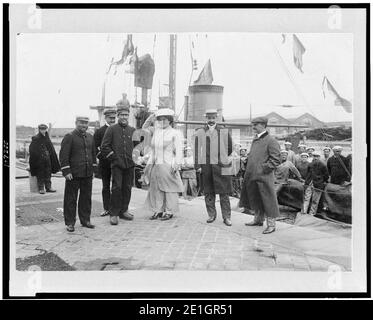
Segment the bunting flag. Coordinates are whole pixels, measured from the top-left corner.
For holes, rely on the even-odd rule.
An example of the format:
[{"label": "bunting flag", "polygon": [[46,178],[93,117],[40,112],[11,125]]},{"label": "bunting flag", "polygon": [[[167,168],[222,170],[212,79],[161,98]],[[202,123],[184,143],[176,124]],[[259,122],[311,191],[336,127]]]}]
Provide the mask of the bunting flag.
[{"label": "bunting flag", "polygon": [[135,66],[136,56],[137,55],[133,54],[128,56],[127,57],[124,63],[124,69],[125,73],[129,73],[134,74],[135,70]]},{"label": "bunting flag", "polygon": [[326,93],[330,93],[329,94],[334,100],[334,105],[337,106],[342,106],[345,111],[349,113],[352,113],[352,106],[351,102],[346,99],[342,98],[335,89],[327,78],[325,75],[322,83],[323,95],[325,100],[326,98]]},{"label": "bunting flag", "polygon": [[282,36],[282,44],[284,44],[286,40],[286,35],[284,34],[280,35]]},{"label": "bunting flag", "polygon": [[195,85],[211,85],[213,81],[213,77],[211,63],[210,58],[205,65],[198,78],[194,82]]},{"label": "bunting flag", "polygon": [[112,57],[111,62],[110,61],[109,67],[106,73],[106,74],[110,74],[109,73],[111,69],[112,63],[113,65],[114,57]]},{"label": "bunting flag", "polygon": [[306,50],[305,48],[296,35],[293,34],[293,60],[296,67],[303,73],[302,66],[303,68],[303,64],[302,57]]},{"label": "bunting flag", "polygon": [[132,42],[132,35],[130,34],[127,36],[127,40],[125,44],[122,52],[122,56],[119,60],[112,63],[112,65],[120,65],[124,63],[126,61],[127,57],[134,54],[134,46]]}]

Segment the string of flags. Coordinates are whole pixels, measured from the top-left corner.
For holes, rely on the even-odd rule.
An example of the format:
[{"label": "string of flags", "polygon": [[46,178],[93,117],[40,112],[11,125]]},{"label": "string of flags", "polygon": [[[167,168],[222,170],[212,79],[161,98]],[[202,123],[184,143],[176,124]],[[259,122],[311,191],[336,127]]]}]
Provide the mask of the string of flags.
[{"label": "string of flags", "polygon": [[[343,107],[344,110],[349,113],[352,113],[352,103],[348,100],[340,96],[336,89],[332,85],[325,75],[322,82],[322,89],[324,98],[325,100],[329,94],[334,100],[334,105]],[[303,68],[303,56],[306,51],[305,47],[297,36],[293,33],[293,61],[296,68],[302,73],[304,73]],[[282,39],[281,43],[284,44],[286,41],[286,34],[281,34]]]}]

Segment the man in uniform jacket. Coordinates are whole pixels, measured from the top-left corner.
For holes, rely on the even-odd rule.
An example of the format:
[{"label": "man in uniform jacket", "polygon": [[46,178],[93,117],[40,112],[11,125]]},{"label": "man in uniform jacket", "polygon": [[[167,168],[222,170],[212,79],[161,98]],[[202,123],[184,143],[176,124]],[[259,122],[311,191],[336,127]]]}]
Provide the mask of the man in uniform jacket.
[{"label": "man in uniform jacket", "polygon": [[60,170],[60,166],[56,152],[47,132],[48,127],[44,124],[40,124],[38,127],[39,133],[35,136],[32,137],[32,141],[29,147],[29,158],[30,172],[32,176],[36,176],[40,195],[41,194],[45,194],[45,192],[57,192],[51,186],[51,174],[56,173]]},{"label": "man in uniform jacket", "polygon": [[112,176],[112,188],[110,200],[110,222],[113,226],[118,224],[118,217],[124,219],[129,220],[133,220],[133,215],[128,212],[128,207],[131,197],[131,191],[134,179],[134,162],[132,158],[132,154],[134,145],[132,137],[135,130],[136,129],[128,125],[129,113],[129,108],[126,106],[118,106],[117,113],[118,119],[118,123],[107,128],[101,146],[101,150],[103,157],[107,159],[111,162]]},{"label": "man in uniform jacket", "polygon": [[105,216],[109,214],[110,202],[110,194],[111,172],[111,164],[109,160],[104,158],[101,151],[101,145],[104,135],[106,131],[109,126],[114,124],[116,119],[116,112],[113,108],[104,110],[105,122],[107,122],[94,133],[94,139],[96,151],[96,155],[99,161],[98,169],[100,173],[102,181],[102,195],[104,211],[101,214],[101,216]]},{"label": "man in uniform jacket", "polygon": [[[313,152],[313,161],[309,164],[308,173],[305,182],[305,188],[303,211],[302,209],[301,213],[308,213],[309,208],[309,214],[316,215],[320,199],[327,183],[329,178],[329,174],[326,166],[320,159],[321,155],[317,152]],[[311,205],[309,204],[312,197]]]},{"label": "man in uniform jacket", "polygon": [[344,183],[349,182],[351,179],[351,173],[349,170],[349,165],[348,161],[341,153],[343,149],[339,146],[334,146],[332,150],[333,150],[333,156],[330,157],[327,162],[327,168],[329,172],[330,176],[330,182],[334,184],[340,185]]},{"label": "man in uniform jacket", "polygon": [[59,156],[60,160],[62,173],[65,178],[64,209],[64,213],[65,223],[69,232],[73,232],[76,219],[76,211],[78,192],[79,190],[78,209],[78,213],[80,221],[83,227],[95,228],[90,222],[91,208],[92,184],[93,175],[97,168],[96,159],[95,147],[92,135],[86,132],[88,128],[88,123],[89,119],[86,117],[76,117],[76,129],[65,135],[61,143],[61,147]]},{"label": "man in uniform jacket", "polygon": [[264,235],[275,231],[275,225],[276,217],[279,216],[279,210],[274,183],[274,170],[280,163],[280,146],[276,139],[270,135],[266,129],[268,119],[264,117],[259,117],[252,120],[253,129],[256,135],[252,143],[250,151],[248,155],[247,165],[243,183],[243,187],[240,199],[239,207],[249,208],[255,211],[255,216],[253,222],[245,224],[249,226],[262,226],[265,217],[267,221],[267,228],[263,231]]},{"label": "man in uniform jacket", "polygon": [[221,209],[224,223],[228,226],[232,226],[231,219],[231,209],[229,196],[232,192],[232,179],[228,157],[232,152],[232,137],[228,134],[228,130],[216,125],[217,113],[216,109],[211,110],[207,110],[205,115],[207,120],[206,126],[197,130],[195,140],[195,166],[196,170],[201,169],[201,177],[205,199],[206,208],[209,216],[207,223],[211,223],[215,221],[217,214],[215,204],[216,194],[219,194]]}]

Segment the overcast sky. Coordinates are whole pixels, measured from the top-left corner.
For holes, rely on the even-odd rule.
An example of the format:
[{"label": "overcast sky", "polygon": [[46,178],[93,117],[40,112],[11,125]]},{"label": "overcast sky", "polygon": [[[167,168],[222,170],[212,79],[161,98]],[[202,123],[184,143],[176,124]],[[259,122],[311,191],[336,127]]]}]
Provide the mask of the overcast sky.
[{"label": "overcast sky", "polygon": [[[224,118],[248,118],[250,102],[252,106],[253,115],[262,115],[274,111],[288,118],[293,118],[307,112],[324,121],[343,121],[352,120],[352,114],[348,114],[340,107],[334,106],[331,99],[324,99],[322,92],[322,76],[326,75],[339,94],[353,103],[353,40],[351,34],[296,34],[306,49],[303,59],[303,74],[294,66],[292,51],[292,34],[287,34],[283,44],[281,34],[243,33],[211,33],[209,34],[178,34],[177,44],[176,95],[176,110],[178,114],[181,110],[191,74],[190,46],[192,40],[194,44],[193,54],[198,61],[198,71],[194,72],[192,80],[196,78],[207,60],[211,59],[214,80],[213,84],[224,86],[223,111]],[[97,112],[89,109],[89,105],[100,105],[103,84],[106,78],[106,105],[113,105],[121,98],[121,94],[133,79],[130,75],[124,73],[123,67],[118,67],[116,76],[111,70],[109,76],[104,75],[113,56],[115,60],[120,58],[127,34],[21,34],[17,36],[17,69],[16,118],[17,125],[26,125],[35,127],[40,123],[52,123],[54,127],[74,127],[75,115],[87,115],[93,120],[98,120]],[[169,58],[169,34],[157,34],[154,42],[154,34],[133,34],[134,45],[138,47],[138,55],[149,53],[154,57],[156,68],[152,90],[151,105],[158,105],[159,90],[164,95],[167,91]],[[275,105],[298,105],[294,108],[282,108]],[[134,99],[135,93],[133,89],[129,93],[130,98]],[[138,89],[138,100],[141,100],[141,93]]]}]

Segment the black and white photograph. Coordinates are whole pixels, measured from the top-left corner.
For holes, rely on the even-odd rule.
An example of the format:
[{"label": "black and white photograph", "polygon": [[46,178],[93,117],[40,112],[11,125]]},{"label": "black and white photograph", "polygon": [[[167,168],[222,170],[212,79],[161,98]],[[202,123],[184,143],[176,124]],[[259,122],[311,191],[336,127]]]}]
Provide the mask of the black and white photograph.
[{"label": "black and white photograph", "polygon": [[263,8],[135,8],[79,9],[27,4],[11,4],[9,8],[10,97],[9,102],[9,189],[10,295],[32,296],[39,292],[227,292],[358,293],[367,291],[367,172],[367,89],[367,49],[367,7],[335,6],[276,8],[263,4]]}]

